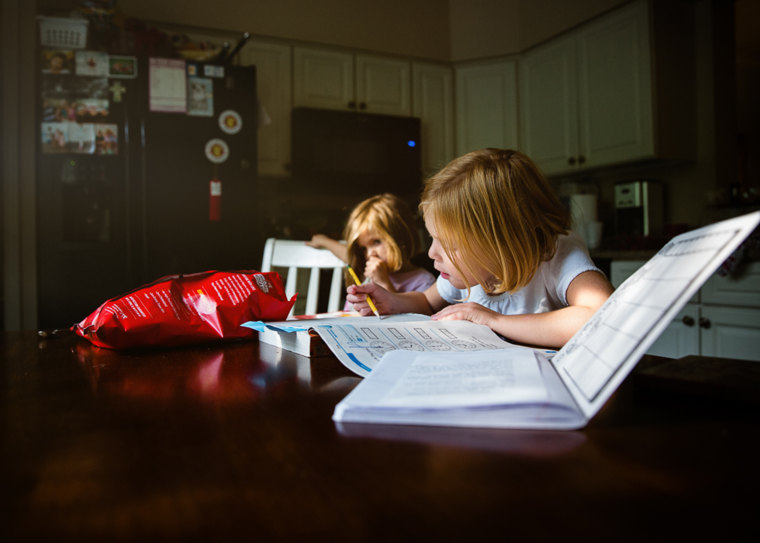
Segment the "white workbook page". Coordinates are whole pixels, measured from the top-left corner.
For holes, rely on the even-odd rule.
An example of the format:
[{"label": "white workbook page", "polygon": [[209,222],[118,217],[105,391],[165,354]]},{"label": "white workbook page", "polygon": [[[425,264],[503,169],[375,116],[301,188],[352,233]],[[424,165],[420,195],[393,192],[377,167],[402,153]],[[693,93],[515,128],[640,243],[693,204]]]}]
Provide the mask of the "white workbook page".
[{"label": "white workbook page", "polygon": [[[402,362],[385,359],[376,371],[387,368],[393,371],[395,382],[385,395],[376,402],[375,406],[430,408],[473,407],[521,402],[538,402],[546,400],[547,394],[534,351],[516,347],[497,351],[483,351],[443,357],[435,353],[418,353],[406,352]],[[397,353],[396,358],[401,360],[403,355]]]},{"label": "white workbook page", "polygon": [[364,376],[368,375],[386,353],[397,350],[420,352],[446,353],[451,352],[470,352],[508,347],[513,345],[502,339],[488,327],[467,321],[435,321],[429,320],[406,322],[400,321],[372,320],[364,318],[343,319],[338,323],[330,325],[313,324],[313,328],[325,342],[330,349],[344,365],[359,375]]},{"label": "white workbook page", "polygon": [[530,348],[510,346],[494,350],[438,353],[403,351],[393,351],[386,354],[372,372],[351,391],[335,408],[333,419],[338,422],[403,424],[446,426],[506,428],[579,428],[587,422],[546,357]]}]

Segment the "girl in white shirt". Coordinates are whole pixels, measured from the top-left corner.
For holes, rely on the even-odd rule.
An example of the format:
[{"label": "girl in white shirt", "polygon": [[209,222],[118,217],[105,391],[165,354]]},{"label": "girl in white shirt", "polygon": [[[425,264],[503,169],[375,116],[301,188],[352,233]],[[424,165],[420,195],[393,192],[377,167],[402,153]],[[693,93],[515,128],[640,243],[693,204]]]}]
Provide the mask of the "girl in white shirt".
[{"label": "girl in white shirt", "polygon": [[463,319],[486,325],[504,337],[522,344],[558,347],[564,344],[606,300],[614,289],[594,264],[580,238],[569,233],[570,221],[569,212],[558,200],[548,182],[527,155],[512,150],[484,149],[469,153],[454,160],[426,182],[420,206],[432,242],[428,253],[440,275],[435,283],[423,292],[393,293],[375,284],[348,286],[347,299],[362,315],[372,314],[365,297],[370,296],[381,314],[412,312],[430,314],[434,320]]}]

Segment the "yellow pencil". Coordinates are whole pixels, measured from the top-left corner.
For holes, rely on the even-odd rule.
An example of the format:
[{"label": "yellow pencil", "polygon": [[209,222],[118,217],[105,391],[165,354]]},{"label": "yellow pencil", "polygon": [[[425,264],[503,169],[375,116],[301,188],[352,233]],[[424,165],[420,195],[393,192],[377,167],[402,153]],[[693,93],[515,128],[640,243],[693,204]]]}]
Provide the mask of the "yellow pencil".
[{"label": "yellow pencil", "polygon": [[[375,315],[379,318],[381,318],[379,313],[373,301],[369,295],[367,295],[366,298],[368,304],[372,310]],[[347,264],[346,266],[350,274],[354,280],[357,286],[362,284],[358,277],[350,265]]]}]

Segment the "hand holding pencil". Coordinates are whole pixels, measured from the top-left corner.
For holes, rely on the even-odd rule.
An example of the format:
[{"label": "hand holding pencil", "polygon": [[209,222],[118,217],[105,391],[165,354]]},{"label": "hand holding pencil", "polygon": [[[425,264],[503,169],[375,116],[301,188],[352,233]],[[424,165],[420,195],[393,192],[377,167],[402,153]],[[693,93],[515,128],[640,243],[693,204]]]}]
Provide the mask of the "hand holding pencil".
[{"label": "hand holding pencil", "polygon": [[[373,301],[369,295],[366,295],[366,300],[369,306],[373,312],[378,318],[382,318],[379,313]],[[346,266],[350,275],[353,279],[356,285],[362,285],[362,283],[359,279],[355,272],[350,265],[347,264]]]}]

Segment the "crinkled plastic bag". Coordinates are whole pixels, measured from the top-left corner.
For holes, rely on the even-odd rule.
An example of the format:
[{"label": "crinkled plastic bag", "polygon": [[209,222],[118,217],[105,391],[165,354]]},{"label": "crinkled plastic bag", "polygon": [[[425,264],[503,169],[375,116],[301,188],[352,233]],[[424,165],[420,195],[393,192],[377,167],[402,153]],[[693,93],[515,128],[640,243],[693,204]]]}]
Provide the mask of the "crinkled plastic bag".
[{"label": "crinkled plastic bag", "polygon": [[207,342],[222,339],[252,337],[256,334],[241,325],[250,320],[285,320],[297,298],[287,299],[281,277],[277,272],[232,271],[214,271],[185,275],[166,276],[119,297],[106,301],[91,314],[73,327],[76,333],[100,347],[115,349],[173,346]]}]

